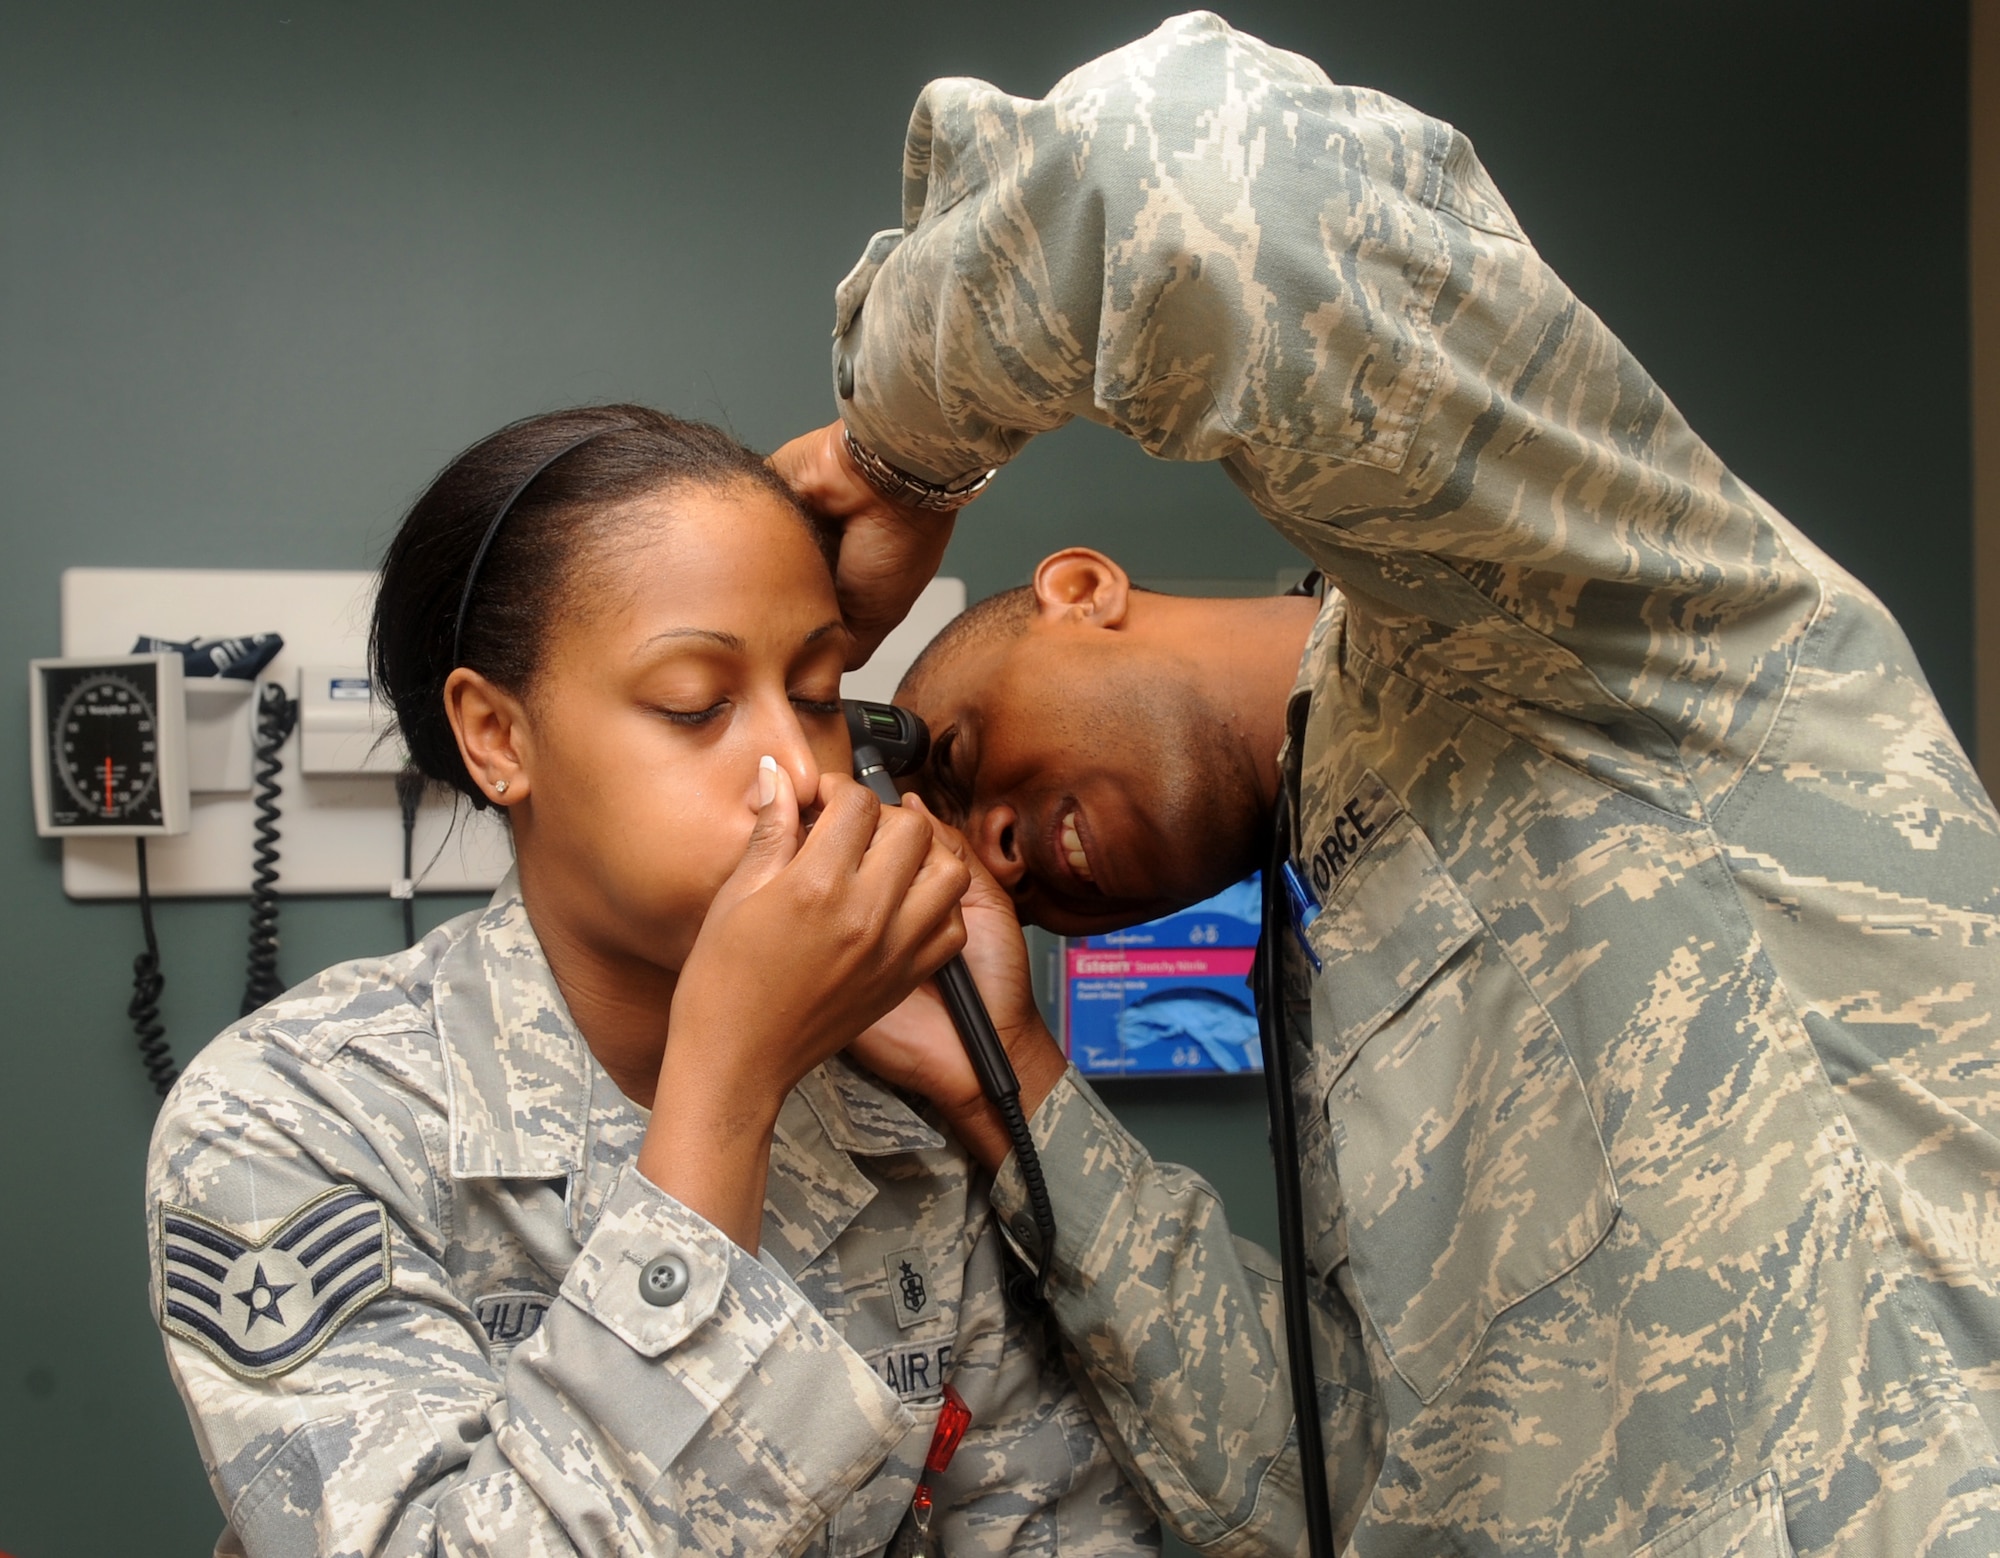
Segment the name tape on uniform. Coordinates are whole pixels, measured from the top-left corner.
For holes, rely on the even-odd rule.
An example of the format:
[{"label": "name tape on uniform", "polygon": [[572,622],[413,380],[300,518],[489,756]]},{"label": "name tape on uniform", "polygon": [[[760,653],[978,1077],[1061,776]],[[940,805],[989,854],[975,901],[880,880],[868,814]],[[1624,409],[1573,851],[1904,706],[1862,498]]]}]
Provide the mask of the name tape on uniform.
[{"label": "name tape on uniform", "polygon": [[500,1292],[479,1297],[475,1302],[474,1313],[490,1343],[497,1348],[509,1348],[529,1338],[539,1329],[553,1301],[549,1294],[524,1290]]},{"label": "name tape on uniform", "polygon": [[1332,813],[1330,822],[1303,858],[1318,894],[1324,899],[1403,810],[1402,802],[1373,771],[1369,769],[1345,803]]},{"label": "name tape on uniform", "polygon": [[943,1342],[884,1349],[864,1355],[870,1365],[898,1396],[906,1402],[933,1400],[941,1395],[953,1357],[953,1344]]}]

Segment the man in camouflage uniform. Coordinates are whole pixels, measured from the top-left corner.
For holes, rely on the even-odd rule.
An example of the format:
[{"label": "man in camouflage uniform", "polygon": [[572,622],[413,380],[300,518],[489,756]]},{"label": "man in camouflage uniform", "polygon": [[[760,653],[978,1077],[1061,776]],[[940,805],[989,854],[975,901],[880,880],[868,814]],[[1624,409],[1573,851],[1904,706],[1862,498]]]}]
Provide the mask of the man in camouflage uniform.
[{"label": "man in camouflage uniform", "polygon": [[[1195,14],[1074,73],[1038,102],[961,79],[931,85],[909,127],[903,228],[877,236],[838,294],[834,377],[846,430],[878,460],[948,488],[1076,415],[1123,430],[1160,457],[1220,461],[1257,509],[1338,585],[1301,665],[1278,805],[1323,908],[1289,968],[1322,1410],[1337,1532],[1353,1553],[1988,1554],[2000,1551],[2000,1159],[1994,1006],[2000,991],[2000,825],[1886,610],[1719,462],[1630,355],[1537,256],[1461,134],[1377,93],[1335,85],[1315,66]],[[1292,1551],[1301,1539],[1298,1477],[1268,1261],[1234,1244],[1206,1186],[1150,1160],[1072,1076],[1046,1096],[1033,1123],[1056,1199],[1055,1310],[1103,1420],[1172,1523],[1209,1552]],[[1032,1243],[1011,1168],[994,1201]],[[988,801],[971,775],[970,833]],[[1049,758],[1088,770],[1088,748]]]},{"label": "man in camouflage uniform", "polygon": [[147,1174],[155,1310],[227,1527],[217,1551],[248,1554],[880,1553],[907,1509],[948,1379],[969,1405],[974,1422],[947,1474],[932,1480],[948,1553],[1133,1554],[1157,1550],[1157,1531],[1037,1334],[1009,1315],[984,1176],[897,1095],[840,1059],[813,1071],[785,1103],[773,1149],[760,1256],[748,1254],[633,1168],[647,1116],[615,1087],[574,1027],[511,878],[484,911],[449,922],[403,955],[337,966],[236,1026],[203,1052],[164,1106]]}]

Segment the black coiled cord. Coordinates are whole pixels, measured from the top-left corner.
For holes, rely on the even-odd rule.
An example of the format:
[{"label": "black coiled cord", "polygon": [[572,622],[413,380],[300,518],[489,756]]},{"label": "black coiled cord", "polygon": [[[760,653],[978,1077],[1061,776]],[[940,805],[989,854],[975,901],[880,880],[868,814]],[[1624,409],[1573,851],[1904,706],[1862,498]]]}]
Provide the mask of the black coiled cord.
[{"label": "black coiled cord", "polygon": [[128,1008],[147,1075],[161,1099],[168,1094],[179,1074],[164,1038],[165,1028],[159,1019],[160,999],[164,986],[150,899],[146,837],[136,837],[138,893],[146,950],[133,960],[134,989]]},{"label": "black coiled cord", "polygon": [[1008,1284],[1008,1293],[1018,1310],[1025,1313],[1046,1305],[1049,1274],[1054,1263],[1057,1233],[1056,1222],[1038,1153],[1016,1093],[992,1100],[1006,1125],[1014,1150],[1014,1157],[1028,1198],[1037,1233],[1040,1252],[1040,1272],[1016,1271]]},{"label": "black coiled cord", "polygon": [[1333,1558],[1335,1550],[1312,1331],[1294,1080],[1287,1020],[1282,938],[1290,932],[1280,876],[1289,859],[1290,826],[1282,798],[1264,883],[1261,936],[1252,978],[1258,1010],[1272,1139],[1287,1361],[1291,1380],[1309,1558]]},{"label": "black coiled cord", "polygon": [[257,709],[255,827],[246,985],[239,1015],[247,1015],[281,994],[285,987],[277,971],[279,902],[277,892],[279,845],[281,749],[296,720],[297,704],[276,682],[265,682],[260,689]]},{"label": "black coiled cord", "polygon": [[401,894],[404,941],[406,948],[416,943],[414,896],[414,835],[419,807],[428,782],[422,773],[411,766],[398,772],[395,783],[402,823],[402,877],[398,887]]}]

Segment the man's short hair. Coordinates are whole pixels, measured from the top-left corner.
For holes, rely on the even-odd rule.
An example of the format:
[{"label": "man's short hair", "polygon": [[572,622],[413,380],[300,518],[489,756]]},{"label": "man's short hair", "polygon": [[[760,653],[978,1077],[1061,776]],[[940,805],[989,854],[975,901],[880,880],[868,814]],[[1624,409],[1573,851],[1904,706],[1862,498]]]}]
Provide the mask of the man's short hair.
[{"label": "man's short hair", "polygon": [[1026,631],[1036,612],[1036,598],[1032,586],[1019,586],[982,599],[949,621],[917,656],[900,681],[895,698],[899,702],[919,691],[926,678],[966,651],[997,641],[1014,639]]}]

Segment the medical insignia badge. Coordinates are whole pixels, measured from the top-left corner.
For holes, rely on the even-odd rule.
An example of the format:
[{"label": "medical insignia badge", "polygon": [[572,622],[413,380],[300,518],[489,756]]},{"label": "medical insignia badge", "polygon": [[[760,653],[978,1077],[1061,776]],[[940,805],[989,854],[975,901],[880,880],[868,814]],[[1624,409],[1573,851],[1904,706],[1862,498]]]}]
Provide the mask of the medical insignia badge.
[{"label": "medical insignia badge", "polygon": [[301,1206],[258,1243],[187,1210],[163,1203],[160,1209],[161,1323],[165,1331],[196,1343],[238,1376],[255,1379],[283,1374],[310,1358],[356,1311],[389,1288],[391,1271],[386,1212],[379,1202],[351,1186],[334,1188]]},{"label": "medical insignia badge", "polygon": [[906,1328],[936,1316],[938,1307],[924,1247],[919,1245],[893,1251],[883,1258],[892,1308],[900,1328]]}]

